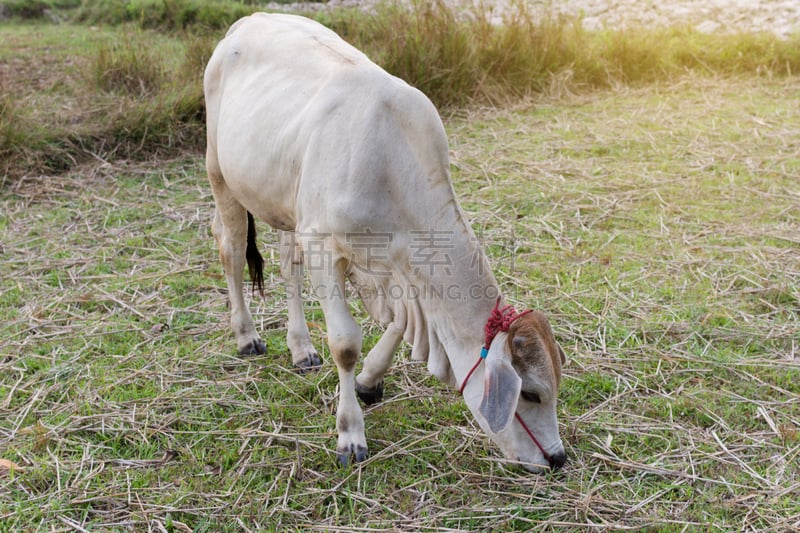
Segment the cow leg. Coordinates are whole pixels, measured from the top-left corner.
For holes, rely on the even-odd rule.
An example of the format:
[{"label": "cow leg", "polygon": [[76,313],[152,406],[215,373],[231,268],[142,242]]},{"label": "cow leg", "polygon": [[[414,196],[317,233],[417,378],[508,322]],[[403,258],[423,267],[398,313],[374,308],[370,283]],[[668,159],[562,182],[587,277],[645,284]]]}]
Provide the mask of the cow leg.
[{"label": "cow leg", "polygon": [[212,228],[212,233],[216,240],[228,287],[231,317],[230,323],[236,338],[239,353],[245,355],[266,354],[266,346],[256,332],[252,317],[244,299],[243,290],[243,276],[246,257],[247,227],[247,212],[233,196],[225,184],[221,174],[215,168],[213,157],[207,157],[209,178],[216,205]]},{"label": "cow leg", "polygon": [[362,372],[357,376],[355,387],[359,398],[367,405],[371,405],[383,400],[383,378],[391,365],[393,357],[403,337],[405,328],[392,321],[376,344],[370,351],[364,362]]},{"label": "cow leg", "polygon": [[286,284],[288,314],[287,335],[287,344],[291,353],[294,366],[303,371],[321,366],[321,360],[311,341],[303,309],[303,300],[302,296],[304,267],[303,262],[303,253],[300,244],[296,242],[294,232],[279,231],[280,240],[281,272]]},{"label": "cow leg", "polygon": [[361,353],[362,339],[361,331],[350,313],[345,296],[344,260],[338,259],[321,268],[315,268],[310,271],[315,290],[319,298],[325,318],[327,328],[328,344],[338,372],[340,393],[337,414],[337,425],[338,439],[336,453],[341,466],[346,466],[352,457],[358,462],[363,461],[368,455],[364,426],[363,413],[357,401],[355,390],[355,367]]},{"label": "cow leg", "polygon": [[256,333],[252,316],[244,299],[243,290],[243,275],[245,258],[247,227],[247,214],[244,208],[237,204],[229,204],[223,210],[218,201],[212,226],[212,232],[216,239],[228,287],[230,306],[231,327],[236,337],[238,352],[243,355],[266,354],[266,346]]}]

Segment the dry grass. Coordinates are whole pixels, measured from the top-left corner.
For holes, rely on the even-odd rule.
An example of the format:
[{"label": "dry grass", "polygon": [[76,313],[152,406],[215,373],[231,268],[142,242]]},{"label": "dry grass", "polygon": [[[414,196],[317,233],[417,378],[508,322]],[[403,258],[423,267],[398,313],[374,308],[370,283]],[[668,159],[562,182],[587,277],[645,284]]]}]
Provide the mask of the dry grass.
[{"label": "dry grass", "polygon": [[80,27],[64,24],[3,26],[4,41],[0,47],[0,187],[22,175],[64,172],[88,161],[138,157],[143,159],[200,147],[203,139],[202,73],[217,38],[199,34],[179,38],[131,28],[117,29]]},{"label": "dry grass", "polygon": [[[666,529],[695,528],[708,524],[720,529],[787,530],[798,527],[800,510],[789,495],[798,490],[798,347],[800,343],[800,264],[798,164],[797,114],[780,111],[787,95],[797,92],[796,83],[760,85],[747,80],[691,79],[676,86],[619,92],[614,100],[590,97],[573,109],[561,102],[540,102],[523,127],[513,118],[521,109],[494,116],[477,144],[471,135],[464,149],[455,144],[456,162],[466,175],[486,175],[486,187],[476,191],[477,222],[488,229],[488,240],[522,244],[515,254],[506,246],[505,262],[518,271],[506,281],[522,301],[537,300],[543,308],[560,310],[574,353],[595,355],[574,360],[573,385],[595,401],[576,402],[587,410],[567,424],[576,441],[594,440],[594,448],[583,475],[602,480],[604,468],[619,469],[625,477],[590,492],[588,498],[605,493],[617,507],[595,514],[597,521],[615,530],[631,522],[605,522],[607,516],[646,516]],[[649,476],[673,479],[662,491],[646,490]],[[534,195],[519,197],[520,175],[530,179]],[[492,160],[479,148],[485,141],[499,148]],[[719,508],[697,514],[698,500]],[[510,199],[498,217],[490,208]],[[498,218],[517,218],[513,227],[503,226]]]},{"label": "dry grass", "polygon": [[[0,531],[201,531],[322,530],[326,531],[627,530],[791,531],[800,527],[800,436],[800,225],[798,80],[689,79],[677,84],[529,102],[505,109],[474,110],[448,118],[456,189],[486,246],[498,277],[513,300],[548,311],[570,359],[561,396],[560,419],[570,461],[561,473],[532,477],[505,463],[474,423],[460,399],[401,353],[387,381],[387,401],[366,411],[371,458],[363,464],[343,471],[334,466],[336,377],[329,360],[320,373],[302,376],[292,373],[283,335],[285,309],[274,256],[265,299],[253,302],[257,323],[266,335],[270,356],[251,359],[238,358],[226,325],[225,290],[210,233],[211,200],[199,160],[193,156],[150,164],[92,163],[68,175],[29,177],[12,184],[0,199],[0,460],[0,514]],[[317,306],[307,314],[317,346],[323,348],[324,326]],[[369,347],[380,331],[361,314]],[[262,230],[265,247],[274,250],[274,235]]]},{"label": "dry grass", "polygon": [[[93,0],[82,4],[73,17],[87,26],[3,23],[4,39],[0,49],[0,183],[27,174],[63,172],[98,156],[105,159],[159,156],[198,147],[197,140],[203,138],[202,71],[213,47],[233,20],[263,7],[229,0],[214,2],[143,0],[127,2]],[[491,10],[480,3],[470,10],[451,9],[446,2],[385,2],[369,13],[356,9],[325,10],[315,15],[389,71],[424,91],[441,110],[482,103],[502,105],[536,93],[550,95],[678,79],[687,72],[723,75],[790,76],[800,70],[800,47],[795,36],[782,39],[768,33],[704,34],[689,27],[667,28],[635,27],[594,32],[584,30],[579,16],[546,16],[528,10],[524,2],[514,0],[501,25],[493,24]]]}]

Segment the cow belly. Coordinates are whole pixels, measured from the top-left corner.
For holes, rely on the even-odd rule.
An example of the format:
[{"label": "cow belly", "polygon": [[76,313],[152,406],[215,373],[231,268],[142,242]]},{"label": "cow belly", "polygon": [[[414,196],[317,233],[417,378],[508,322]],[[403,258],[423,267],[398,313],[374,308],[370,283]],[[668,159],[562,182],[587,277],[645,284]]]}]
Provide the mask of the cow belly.
[{"label": "cow belly", "polygon": [[267,136],[268,129],[258,131],[247,123],[225,124],[222,120],[218,132],[217,155],[221,172],[226,184],[240,203],[257,218],[267,223],[274,228],[284,230],[294,230],[296,225],[295,204],[297,161],[286,152],[278,156],[269,147],[275,145],[275,139]]},{"label": "cow belly", "polygon": [[296,216],[293,203],[287,200],[292,196],[280,182],[272,182],[265,180],[260,183],[262,187],[254,187],[255,184],[244,181],[232,181],[229,185],[240,204],[258,219],[269,224],[273,229],[292,231],[296,228]]}]

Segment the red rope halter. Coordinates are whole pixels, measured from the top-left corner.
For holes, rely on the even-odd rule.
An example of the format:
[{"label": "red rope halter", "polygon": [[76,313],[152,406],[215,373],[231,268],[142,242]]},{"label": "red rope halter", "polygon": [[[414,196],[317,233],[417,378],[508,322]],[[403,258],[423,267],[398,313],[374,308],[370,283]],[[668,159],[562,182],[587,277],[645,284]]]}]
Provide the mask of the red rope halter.
[{"label": "red rope halter", "polygon": [[494,339],[499,332],[508,332],[512,323],[519,318],[531,312],[531,310],[526,310],[518,314],[512,305],[507,305],[499,309],[500,299],[499,297],[484,327],[485,337],[484,349],[488,351]]},{"label": "red rope halter", "polygon": [[483,359],[487,357],[491,344],[496,336],[500,332],[508,332],[512,323],[519,318],[531,312],[531,310],[526,310],[518,314],[512,305],[507,305],[500,309],[500,298],[498,297],[495,305],[484,327],[485,341],[484,345],[481,351],[480,357],[476,363],[468,373],[459,390],[463,396],[463,391],[468,381]]},{"label": "red rope halter", "polygon": [[[513,322],[523,316],[531,312],[531,310],[526,310],[518,313],[512,305],[507,305],[501,308],[499,296],[495,305],[484,327],[485,342],[480,355],[477,361],[470,370],[464,380],[459,390],[462,396],[466,385],[472,375],[483,360],[487,357],[491,344],[499,332],[508,332]],[[552,463],[551,456],[546,452],[544,448],[525,423],[519,413],[515,412],[515,417],[528,435],[541,452],[543,456],[548,463]]]}]

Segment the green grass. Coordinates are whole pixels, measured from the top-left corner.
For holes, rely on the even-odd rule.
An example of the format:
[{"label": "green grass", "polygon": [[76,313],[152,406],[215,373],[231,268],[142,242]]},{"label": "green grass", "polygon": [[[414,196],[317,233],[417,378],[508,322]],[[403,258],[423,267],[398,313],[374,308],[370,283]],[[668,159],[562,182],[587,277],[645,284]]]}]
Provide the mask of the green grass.
[{"label": "green grass", "polygon": [[12,18],[24,20],[47,19],[48,13],[53,14],[71,10],[76,8],[81,4],[81,0],[0,0],[0,8],[5,18]]},{"label": "green grass", "polygon": [[[504,291],[515,303],[546,311],[569,357],[558,409],[570,462],[560,473],[531,477],[508,465],[475,424],[461,399],[401,352],[387,380],[386,401],[365,411],[370,460],[342,471],[335,461],[336,374],[324,343],[324,321],[315,303],[307,311],[312,337],[327,363],[317,374],[295,375],[285,342],[285,302],[273,233],[261,231],[268,264],[266,297],[251,302],[269,351],[268,357],[239,358],[227,322],[225,284],[209,228],[213,202],[203,173],[200,74],[214,44],[228,19],[202,24],[185,14],[200,4],[187,1],[116,3],[126,12],[118,18],[101,2],[86,2],[72,13],[93,12],[99,25],[1,22],[0,62],[9,66],[0,89],[0,458],[22,468],[0,470],[0,531],[105,530],[230,531],[257,530],[470,530],[639,529],[661,531],[794,530],[800,523],[798,453],[800,449],[800,240],[800,158],[797,154],[798,42],[761,35],[703,35],[686,28],[585,32],[572,20],[535,19],[521,12],[494,28],[477,12],[469,22],[429,2],[410,12],[387,8],[370,17],[348,10],[319,16],[385,66],[428,92],[445,112],[456,192],[485,248]],[[365,352],[381,331],[353,304],[365,332]],[[256,6],[219,2],[209,17]],[[47,3],[68,11],[76,1]],[[41,3],[14,2],[17,10]]]},{"label": "green grass", "polygon": [[213,40],[201,35],[187,36],[181,39],[156,32],[129,27],[124,29],[100,29],[81,26],[36,24],[10,25],[2,25],[4,40],[0,50],[0,60],[11,65],[13,73],[0,84],[0,185],[27,173],[65,171],[91,159],[145,158],[168,152],[199,148],[203,141],[203,123],[202,70],[213,48]]},{"label": "green grass", "polygon": [[450,9],[442,2],[417,2],[410,10],[388,3],[371,17],[354,11],[338,11],[317,16],[392,73],[421,89],[440,107],[458,106],[475,101],[497,103],[531,94],[557,93],[621,85],[633,85],[674,78],[690,71],[718,74],[754,73],[783,76],[799,71],[800,59],[796,38],[782,40],[767,34],[705,34],[688,27],[664,28],[632,28],[589,33],[582,28],[580,16],[556,18],[534,14],[521,2],[516,2],[500,25],[491,24],[489,11],[481,7],[472,10],[465,16]]},{"label": "green grass", "polygon": [[[455,187],[507,294],[517,303],[546,311],[569,357],[558,409],[570,461],[560,473],[532,477],[507,464],[473,421],[461,399],[401,353],[387,379],[387,400],[365,411],[370,460],[345,470],[335,466],[335,414],[337,377],[324,344],[324,324],[316,304],[307,313],[314,341],[327,361],[318,374],[293,373],[284,338],[285,304],[278,274],[274,233],[261,231],[269,267],[267,296],[251,304],[270,351],[268,357],[239,358],[226,322],[225,287],[209,227],[213,205],[199,156],[139,163],[90,163],[68,174],[18,179],[0,196],[0,370],[0,457],[23,468],[0,474],[0,529],[11,531],[155,529],[209,531],[274,530],[525,530],[532,529],[792,530],[800,519],[797,492],[800,413],[800,334],[797,156],[786,144],[800,125],[795,111],[798,80],[694,77],[673,83],[595,92],[581,96],[531,100],[503,108],[463,111],[447,118]],[[369,348],[381,333],[355,305]]]},{"label": "green grass", "polygon": [[[0,85],[0,156],[3,182],[39,172],[63,172],[92,159],[146,158],[185,149],[197,150],[203,139],[202,71],[216,43],[236,18],[265,7],[260,4],[228,1],[200,2],[193,0],[140,0],[124,2],[91,0],[76,7],[74,1],[54,2],[66,23],[54,25],[45,20],[0,22],[3,38],[0,59],[13,67]],[[488,11],[476,7],[466,15],[454,12],[442,2],[413,2],[410,9],[387,3],[369,14],[356,10],[323,11],[314,15],[391,72],[424,91],[445,112],[477,104],[503,105],[534,94],[555,95],[676,80],[690,72],[711,76],[748,75],[783,78],[800,71],[800,44],[797,36],[784,40],[768,34],[705,34],[689,28],[633,28],[595,32],[583,30],[579,16],[555,18],[531,14],[519,1],[500,26],[491,23]],[[17,7],[43,10],[44,2],[23,0],[12,2]],[[610,156],[631,146],[602,147]]]}]

